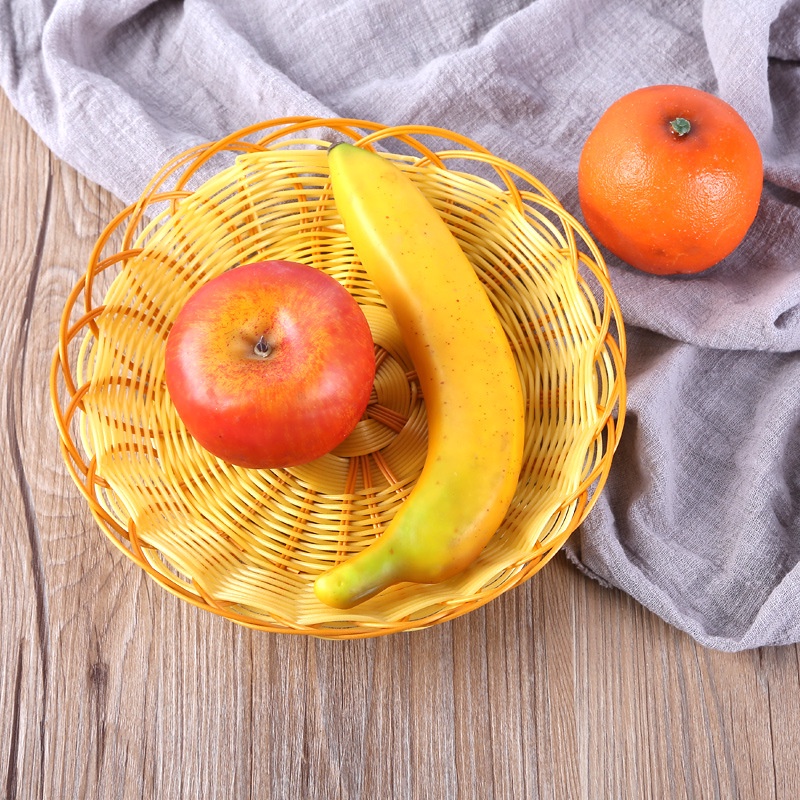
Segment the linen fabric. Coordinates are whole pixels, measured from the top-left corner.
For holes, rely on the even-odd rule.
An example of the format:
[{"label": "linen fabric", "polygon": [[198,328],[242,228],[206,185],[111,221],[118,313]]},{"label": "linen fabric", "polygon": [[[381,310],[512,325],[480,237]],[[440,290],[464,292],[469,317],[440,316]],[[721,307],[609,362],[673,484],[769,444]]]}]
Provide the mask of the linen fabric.
[{"label": "linen fabric", "polygon": [[0,86],[54,154],[125,201],[136,199],[149,179],[170,157],[197,143],[218,139],[249,124],[290,115],[355,117],[387,124],[432,124],[461,132],[542,179],[580,221],[576,171],[583,141],[605,108],[618,97],[641,86],[664,83],[687,84],[716,94],[736,108],[756,135],[764,156],[765,185],[758,217],[742,245],[720,265],[692,278],[656,277],[635,271],[605,252],[627,329],[629,398],[626,427],[606,486],[590,516],[568,543],[567,553],[584,572],[620,589],[706,646],[731,650],[800,641],[800,164],[800,1],[642,0],[451,0],[445,4],[414,0],[184,0],[8,0],[0,5]]}]

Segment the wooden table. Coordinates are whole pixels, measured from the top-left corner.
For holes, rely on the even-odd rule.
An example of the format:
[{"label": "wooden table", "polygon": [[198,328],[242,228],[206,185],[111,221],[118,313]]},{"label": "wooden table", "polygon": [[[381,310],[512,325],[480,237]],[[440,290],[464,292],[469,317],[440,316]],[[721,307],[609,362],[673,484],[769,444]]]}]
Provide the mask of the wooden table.
[{"label": "wooden table", "polygon": [[0,794],[5,798],[514,798],[796,798],[800,789],[800,650],[795,645],[729,655],[704,649],[620,592],[602,588],[575,570],[562,555],[522,586],[465,617],[419,632],[345,643],[254,632],[188,605],[160,588],[103,537],[61,461],[48,389],[49,367],[62,308],[101,230],[122,204],[55,158],[3,97],[0,101],[0,188],[3,193],[0,235],[2,370],[2,503],[0,513]]}]

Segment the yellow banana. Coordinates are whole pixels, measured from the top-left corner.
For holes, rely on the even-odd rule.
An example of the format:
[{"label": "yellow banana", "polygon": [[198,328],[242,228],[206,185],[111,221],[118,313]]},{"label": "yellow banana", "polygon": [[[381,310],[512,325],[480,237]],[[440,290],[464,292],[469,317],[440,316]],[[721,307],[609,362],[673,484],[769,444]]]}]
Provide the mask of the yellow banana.
[{"label": "yellow banana", "polygon": [[318,577],[314,587],[318,599],[332,606],[346,609],[398,582],[435,583],[459,573],[477,557],[501,523],[512,501],[521,469],[524,433],[524,398],[513,355],[498,318],[477,275],[452,233],[427,199],[404,172],[382,156],[344,142],[330,147],[328,158],[334,200],[358,257],[396,320],[418,376],[426,403],[429,437],[426,460],[420,478],[383,533],[368,547]]}]

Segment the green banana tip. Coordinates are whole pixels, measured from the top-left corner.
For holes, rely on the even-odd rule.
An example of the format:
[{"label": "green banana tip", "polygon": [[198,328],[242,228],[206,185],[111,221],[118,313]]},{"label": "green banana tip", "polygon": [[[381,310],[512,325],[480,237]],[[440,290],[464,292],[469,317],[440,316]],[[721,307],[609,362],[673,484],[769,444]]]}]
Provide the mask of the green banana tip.
[{"label": "green banana tip", "polygon": [[315,578],[313,589],[317,599],[329,606],[341,609],[348,609],[372,597],[401,579],[401,565],[393,558],[391,548],[387,554],[386,540],[379,540],[359,553],[342,562]]},{"label": "green banana tip", "polygon": [[342,609],[348,609],[355,605],[359,602],[359,598],[354,596],[348,591],[348,587],[343,586],[337,575],[335,569],[318,577],[313,584],[314,592],[318,599],[325,604],[332,607]]}]

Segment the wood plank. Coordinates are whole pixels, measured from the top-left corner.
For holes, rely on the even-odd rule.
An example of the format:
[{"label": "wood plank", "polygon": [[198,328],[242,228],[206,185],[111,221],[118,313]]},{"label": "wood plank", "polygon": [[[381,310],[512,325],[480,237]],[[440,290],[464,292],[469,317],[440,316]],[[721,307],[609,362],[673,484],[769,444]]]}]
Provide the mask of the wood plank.
[{"label": "wood plank", "polygon": [[3,273],[3,291],[0,295],[0,335],[4,344],[0,351],[0,369],[6,394],[0,412],[4,464],[1,480],[0,529],[3,533],[0,567],[0,605],[4,627],[0,639],[0,661],[2,665],[0,741],[4,743],[3,789],[10,798],[25,790],[29,778],[41,783],[46,732],[44,722],[45,699],[50,670],[48,618],[44,544],[26,471],[23,376],[30,355],[28,334],[36,275],[41,268],[43,231],[50,213],[51,157],[13,112],[6,101],[0,107],[0,128],[4,145],[0,181],[6,192],[0,217],[0,263]]}]

